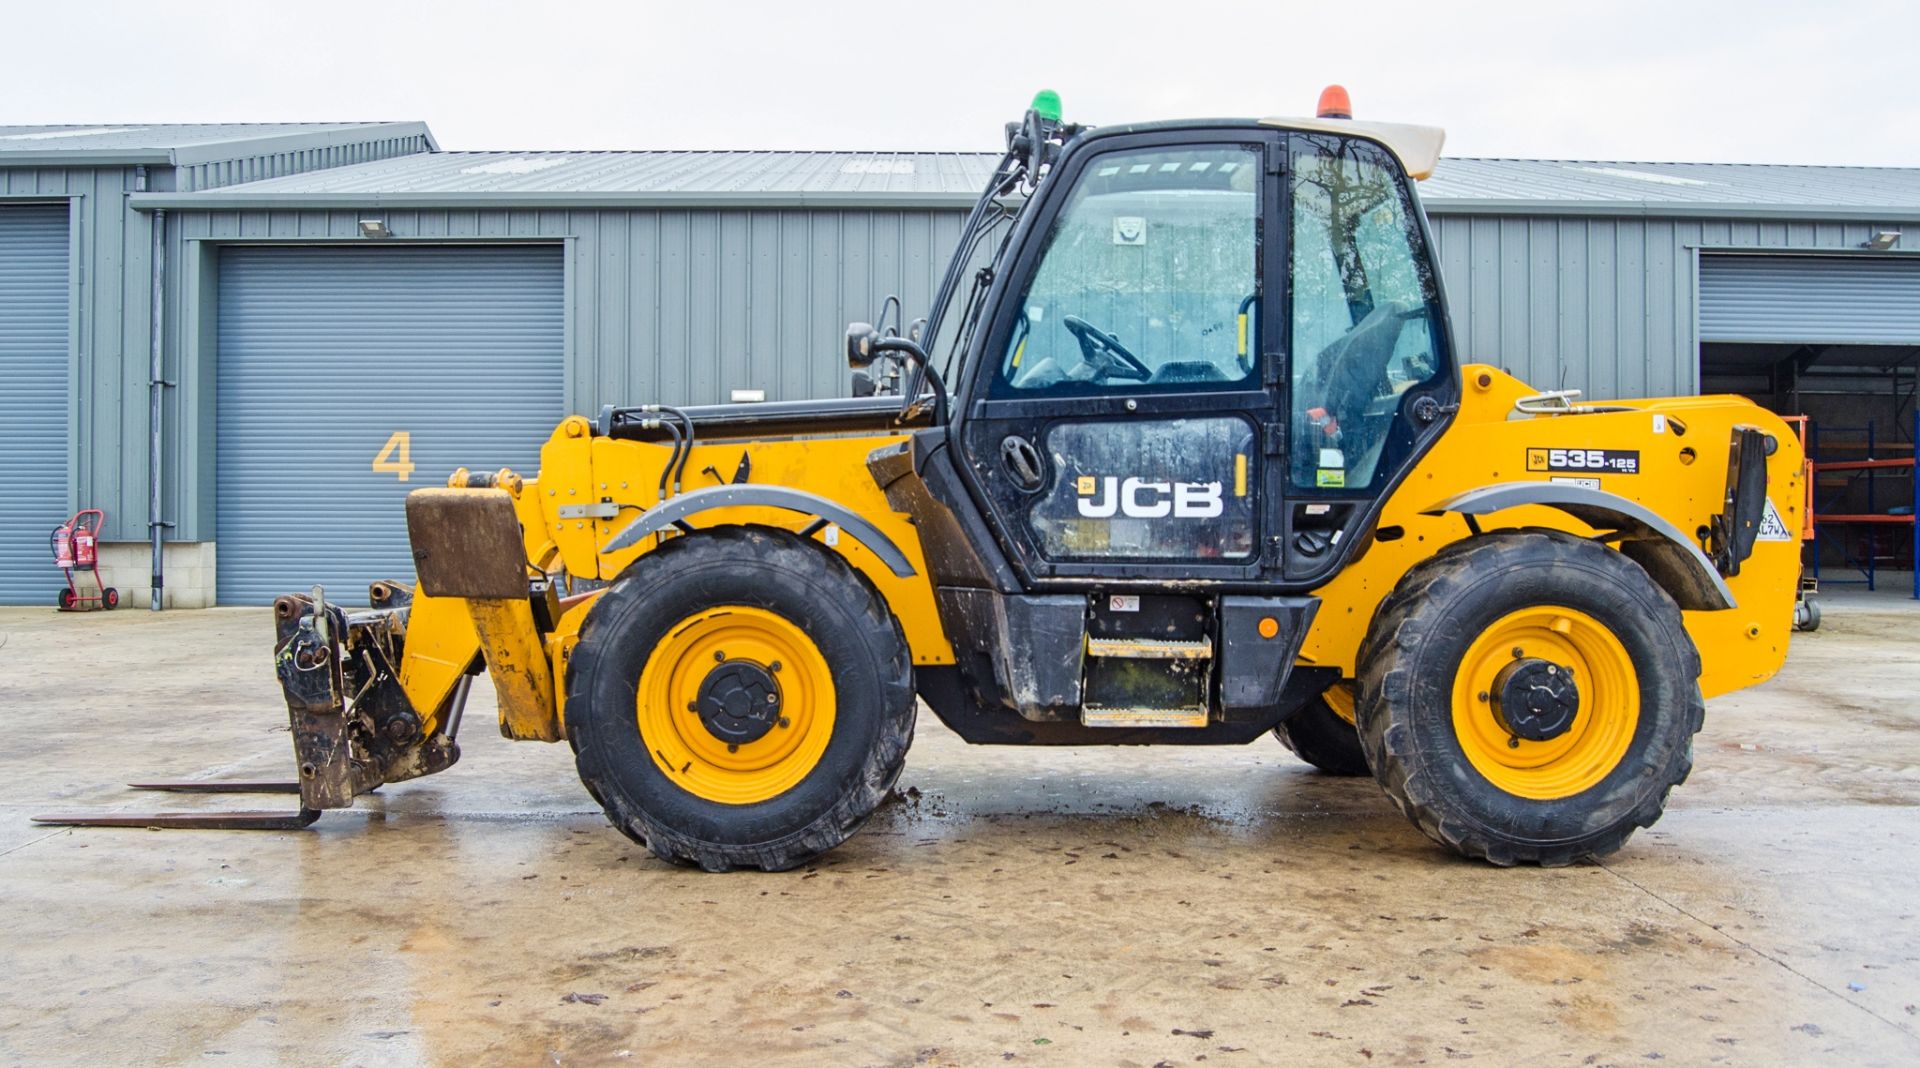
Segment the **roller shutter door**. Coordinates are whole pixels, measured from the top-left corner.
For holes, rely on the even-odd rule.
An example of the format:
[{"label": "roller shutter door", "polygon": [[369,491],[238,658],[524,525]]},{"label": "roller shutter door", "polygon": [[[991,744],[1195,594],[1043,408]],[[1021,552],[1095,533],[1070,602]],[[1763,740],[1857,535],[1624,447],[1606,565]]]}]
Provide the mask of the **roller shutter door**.
[{"label": "roller shutter door", "polygon": [[0,495],[0,604],[53,604],[55,591],[65,586],[49,556],[47,534],[67,517],[69,287],[68,207],[54,205],[0,207]]},{"label": "roller shutter door", "polygon": [[538,467],[538,449],[563,414],[563,260],[560,247],[228,248],[219,265],[216,595],[222,605],[264,604],[279,594],[322,584],[344,604],[364,604],[368,582],[383,578],[412,579],[403,502],[410,489],[440,485],[456,466],[483,472],[505,466],[531,474]]},{"label": "roller shutter door", "polygon": [[1704,255],[1700,267],[1700,336],[1702,341],[1805,344],[1920,344],[1920,259],[1902,257],[1747,255]]}]

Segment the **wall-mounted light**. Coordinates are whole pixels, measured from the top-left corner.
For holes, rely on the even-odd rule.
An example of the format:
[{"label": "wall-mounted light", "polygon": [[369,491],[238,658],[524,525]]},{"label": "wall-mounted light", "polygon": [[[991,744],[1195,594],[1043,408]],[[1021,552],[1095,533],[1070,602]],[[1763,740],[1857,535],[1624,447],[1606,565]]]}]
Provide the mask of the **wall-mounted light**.
[{"label": "wall-mounted light", "polygon": [[363,237],[370,239],[384,239],[392,237],[393,233],[382,219],[362,219],[357,222]]},{"label": "wall-mounted light", "polygon": [[1862,247],[1874,251],[1887,251],[1893,248],[1899,241],[1902,235],[1901,231],[1879,231],[1870,239],[1863,243]]}]

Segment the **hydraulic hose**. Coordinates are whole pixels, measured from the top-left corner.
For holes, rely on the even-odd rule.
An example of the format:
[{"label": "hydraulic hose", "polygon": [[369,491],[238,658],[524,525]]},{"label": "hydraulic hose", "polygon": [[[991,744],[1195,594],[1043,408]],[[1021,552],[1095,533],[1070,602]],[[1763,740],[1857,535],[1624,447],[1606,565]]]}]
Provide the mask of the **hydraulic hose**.
[{"label": "hydraulic hose", "polygon": [[656,405],[657,410],[678,419],[684,428],[684,450],[678,457],[677,467],[670,461],[670,467],[674,469],[673,488],[676,495],[682,490],[685,468],[690,459],[695,437],[695,428],[691,417],[680,408],[664,405]]}]

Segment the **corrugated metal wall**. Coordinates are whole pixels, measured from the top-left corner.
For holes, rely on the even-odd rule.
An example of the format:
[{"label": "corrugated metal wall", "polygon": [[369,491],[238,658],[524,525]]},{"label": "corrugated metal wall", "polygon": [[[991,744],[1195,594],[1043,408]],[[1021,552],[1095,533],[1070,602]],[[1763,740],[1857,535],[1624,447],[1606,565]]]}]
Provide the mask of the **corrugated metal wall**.
[{"label": "corrugated metal wall", "polygon": [[146,469],[148,290],[150,251],[149,222],[126,207],[124,196],[134,188],[132,168],[0,168],[0,197],[45,197],[78,200],[74,239],[78,252],[75,291],[71,294],[74,330],[68,344],[77,366],[68,443],[74,498],[79,504],[108,510],[108,540],[138,540],[146,537],[147,507]]},{"label": "corrugated metal wall", "polygon": [[0,488],[0,604],[49,604],[59,581],[47,553],[47,534],[67,517],[66,456],[58,446],[64,437],[64,410],[68,389],[68,306],[69,210],[64,204],[0,206]]},{"label": "corrugated metal wall", "polygon": [[[514,209],[381,210],[397,241],[562,240],[567,246],[566,401],[570,410],[591,413],[602,403],[722,401],[733,388],[763,388],[770,399],[835,394],[845,389],[839,342],[846,320],[869,318],[887,292],[902,293],[911,316],[923,312],[960,227],[961,212],[923,210],[518,210]],[[1883,225],[1565,217],[1511,218],[1434,212],[1434,226],[1462,355],[1508,367],[1542,387],[1580,387],[1594,397],[1684,393],[1696,389],[1694,248],[1855,248]],[[359,243],[358,210],[245,210],[174,214],[175,349],[190,356],[180,367],[182,424],[200,428],[173,441],[170,462],[211,486],[212,266],[203,252],[226,242]],[[182,502],[180,540],[212,538],[211,493]],[[144,464],[130,451],[126,462],[144,475]]]},{"label": "corrugated metal wall", "polygon": [[1698,389],[1694,252],[1705,248],[1854,249],[1887,225],[1871,223],[1646,219],[1563,216],[1522,218],[1433,213],[1432,220],[1461,358],[1501,365],[1541,388],[1580,388],[1593,398],[1683,394]]},{"label": "corrugated metal wall", "polygon": [[[764,389],[769,399],[838,395],[847,389],[842,340],[848,320],[871,318],[885,294],[900,293],[911,316],[925,312],[963,220],[961,212],[804,210],[650,211],[456,211],[381,212],[395,235],[440,241],[564,239],[567,247],[566,399],[569,410],[592,413],[605,403],[707,403],[727,400],[733,388]],[[215,267],[203,251],[230,240],[282,243],[337,242],[364,247],[358,226],[362,211],[246,212],[177,214],[170,221],[176,307],[170,347],[195,355],[180,366],[183,424],[199,429],[170,443],[171,466],[199,474],[190,481],[212,487]],[[211,492],[186,502],[177,539],[200,540],[214,536]]]},{"label": "corrugated metal wall", "polygon": [[[76,501],[108,510],[107,541],[144,540],[147,536],[147,469],[149,293],[151,282],[151,217],[128,208],[127,196],[136,186],[132,167],[0,167],[0,204],[30,199],[77,200],[78,282],[73,297],[75,326],[69,347],[78,368],[68,447]],[[239,166],[205,164],[180,169],[149,166],[149,186],[163,189],[179,179],[182,189],[203,188],[319,166],[377,158],[425,148],[424,138],[380,138],[322,149],[255,157]],[[168,470],[168,517],[196,506],[197,492]],[[176,391],[169,391],[166,419],[171,427],[193,414]],[[170,466],[188,453],[175,442],[169,454]],[[178,322],[178,304],[170,305],[168,315]],[[171,350],[169,378],[178,350]],[[181,531],[169,537],[190,541]]]}]

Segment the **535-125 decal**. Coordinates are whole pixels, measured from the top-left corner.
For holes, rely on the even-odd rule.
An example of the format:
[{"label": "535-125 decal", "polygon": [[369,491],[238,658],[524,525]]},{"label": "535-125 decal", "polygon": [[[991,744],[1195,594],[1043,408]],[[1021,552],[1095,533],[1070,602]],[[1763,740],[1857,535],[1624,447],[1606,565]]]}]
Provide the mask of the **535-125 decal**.
[{"label": "535-125 decal", "polygon": [[1526,451],[1526,469],[1530,472],[1571,472],[1613,474],[1638,474],[1640,469],[1640,454],[1638,450],[1528,447]]}]

